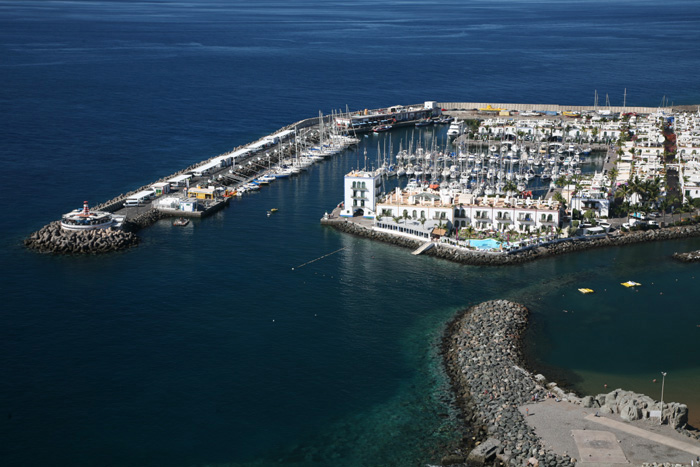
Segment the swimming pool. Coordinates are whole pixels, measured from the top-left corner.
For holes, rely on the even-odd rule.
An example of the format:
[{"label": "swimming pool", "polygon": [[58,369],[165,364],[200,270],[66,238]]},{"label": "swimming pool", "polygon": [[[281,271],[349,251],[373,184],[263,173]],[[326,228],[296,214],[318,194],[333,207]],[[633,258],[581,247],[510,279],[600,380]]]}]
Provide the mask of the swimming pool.
[{"label": "swimming pool", "polygon": [[501,243],[494,239],[472,240],[469,243],[469,245],[478,249],[485,250],[494,249],[498,249]]}]

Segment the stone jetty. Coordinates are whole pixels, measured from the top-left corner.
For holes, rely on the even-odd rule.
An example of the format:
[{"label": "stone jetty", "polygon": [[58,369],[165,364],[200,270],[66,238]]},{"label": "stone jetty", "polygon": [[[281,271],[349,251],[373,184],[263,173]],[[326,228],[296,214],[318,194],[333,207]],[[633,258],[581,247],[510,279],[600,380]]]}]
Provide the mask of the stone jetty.
[{"label": "stone jetty", "polygon": [[97,254],[113,252],[138,245],[139,238],[131,232],[111,228],[91,230],[78,232],[74,231],[69,232],[62,229],[58,220],[43,227],[24,240],[24,245],[28,248],[44,253],[63,254]]},{"label": "stone jetty", "polygon": [[673,258],[678,261],[687,263],[700,261],[700,249],[695,251],[680,253],[677,252],[673,254]]},{"label": "stone jetty", "polygon": [[[443,341],[443,357],[459,405],[467,423],[475,426],[482,441],[496,439],[489,442],[498,446],[496,454],[503,463],[515,466],[525,465],[531,457],[550,467],[573,467],[574,463],[571,458],[547,452],[533,429],[528,426],[518,407],[530,401],[534,394],[544,390],[522,366],[519,341],[527,323],[527,310],[524,306],[503,300],[482,303],[471,308],[459,316],[448,326]],[[470,462],[481,462],[490,460],[474,458],[479,454],[479,449]]]},{"label": "stone jetty", "polygon": [[[474,442],[466,443],[464,452],[459,451],[449,456],[449,464],[480,464],[498,462],[512,466],[533,465],[549,467],[572,467],[577,459],[556,453],[554,448],[548,447],[526,421],[522,406],[536,400],[543,400],[548,395],[559,401],[593,409],[603,414],[618,414],[622,420],[630,421],[648,418],[661,409],[661,404],[647,396],[620,389],[594,396],[579,397],[558,387],[555,383],[548,383],[543,375],[533,375],[524,368],[521,350],[521,337],[528,320],[528,310],[522,305],[504,300],[496,300],[479,304],[459,314],[448,326],[443,337],[442,352],[446,370],[450,378],[457,403],[478,446],[474,449]],[[688,410],[684,404],[664,403],[662,417],[664,422],[678,431],[692,437],[697,437],[697,432],[687,430]]]},{"label": "stone jetty", "polygon": [[[495,252],[464,249],[437,242],[435,247],[422,254],[437,257],[464,264],[483,266],[499,266],[524,263],[544,258],[596,248],[613,247],[648,242],[687,238],[700,236],[700,224],[691,224],[644,231],[620,232],[601,237],[573,237],[554,242],[541,244],[510,252]],[[415,249],[422,245],[424,241],[387,233],[379,231],[344,218],[324,218],[320,222],[343,232],[408,248]]]}]

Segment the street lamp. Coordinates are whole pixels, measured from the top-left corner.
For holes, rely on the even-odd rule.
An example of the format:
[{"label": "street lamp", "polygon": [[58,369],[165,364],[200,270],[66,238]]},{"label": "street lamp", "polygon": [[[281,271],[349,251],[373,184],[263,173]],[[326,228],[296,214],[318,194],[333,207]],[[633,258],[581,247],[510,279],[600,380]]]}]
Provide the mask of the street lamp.
[{"label": "street lamp", "polygon": [[662,376],[662,381],[661,400],[661,407],[660,424],[664,423],[663,422],[663,399],[664,387],[666,372],[661,372]]}]

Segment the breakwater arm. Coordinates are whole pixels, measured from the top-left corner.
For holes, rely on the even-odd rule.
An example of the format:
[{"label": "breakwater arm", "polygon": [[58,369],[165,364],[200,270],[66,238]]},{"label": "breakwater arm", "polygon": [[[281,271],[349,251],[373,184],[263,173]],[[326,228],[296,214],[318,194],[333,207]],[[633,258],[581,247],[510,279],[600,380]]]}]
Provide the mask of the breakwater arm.
[{"label": "breakwater arm", "polygon": [[[544,446],[532,428],[528,426],[517,407],[528,402],[535,393],[543,390],[522,367],[519,342],[527,323],[527,310],[524,306],[503,300],[482,303],[473,307],[460,315],[449,325],[443,340],[443,355],[446,368],[467,423],[475,426],[481,438],[494,438],[500,442],[499,448],[501,459],[511,465],[524,466],[530,457],[545,459]],[[572,467],[574,463],[570,457],[555,455],[555,466]]]},{"label": "breakwater arm", "polygon": [[[700,224],[691,224],[644,231],[639,231],[594,237],[573,237],[542,244],[511,252],[488,252],[454,247],[448,244],[438,243],[423,254],[441,258],[464,264],[483,266],[500,266],[525,263],[539,259],[596,248],[615,247],[640,243],[687,238],[700,236]],[[342,232],[377,240],[407,248],[415,249],[425,242],[412,238],[386,233],[362,225],[347,219],[335,217],[321,220],[321,224],[330,226]]]}]

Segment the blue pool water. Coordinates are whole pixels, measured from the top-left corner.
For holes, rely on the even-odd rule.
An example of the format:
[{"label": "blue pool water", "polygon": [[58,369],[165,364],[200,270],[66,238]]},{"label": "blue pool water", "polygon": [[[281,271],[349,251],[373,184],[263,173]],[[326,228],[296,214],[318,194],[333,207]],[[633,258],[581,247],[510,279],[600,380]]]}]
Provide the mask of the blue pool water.
[{"label": "blue pool water", "polygon": [[484,239],[482,240],[470,240],[469,245],[481,250],[498,249],[501,243],[494,239]]}]

